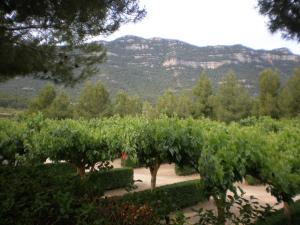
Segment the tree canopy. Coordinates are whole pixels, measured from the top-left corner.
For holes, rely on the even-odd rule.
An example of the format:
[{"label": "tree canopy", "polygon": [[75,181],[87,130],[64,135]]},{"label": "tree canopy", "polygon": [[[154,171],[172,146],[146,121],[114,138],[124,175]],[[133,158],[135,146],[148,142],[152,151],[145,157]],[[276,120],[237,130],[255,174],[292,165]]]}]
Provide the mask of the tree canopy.
[{"label": "tree canopy", "polygon": [[[104,60],[105,52],[101,46],[96,44],[85,44],[88,38],[98,35],[109,35],[118,29],[122,24],[139,21],[145,16],[145,10],[139,6],[139,0],[92,0],[88,1],[82,0],[71,0],[67,1],[53,0],[6,0],[0,2],[0,79],[3,80],[18,75],[34,74],[41,78],[51,79],[55,81],[70,84],[82,79],[91,74],[96,69],[92,65],[96,62],[100,62]],[[74,72],[75,67],[77,72]]]},{"label": "tree canopy", "polygon": [[263,15],[268,16],[269,20],[268,26],[271,32],[273,33],[278,31],[282,32],[283,36],[288,39],[294,39],[300,42],[300,1],[292,0],[258,0],[258,4],[259,12]]}]

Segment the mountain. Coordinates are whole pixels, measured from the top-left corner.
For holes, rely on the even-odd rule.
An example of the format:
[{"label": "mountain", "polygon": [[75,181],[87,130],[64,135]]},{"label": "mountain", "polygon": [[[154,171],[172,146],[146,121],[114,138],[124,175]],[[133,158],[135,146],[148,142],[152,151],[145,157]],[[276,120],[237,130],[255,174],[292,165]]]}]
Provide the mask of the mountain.
[{"label": "mountain", "polygon": [[[125,36],[110,42],[99,41],[99,44],[103,44],[107,49],[107,62],[97,65],[99,71],[89,79],[93,82],[100,80],[105,83],[112,94],[121,89],[128,91],[131,94],[135,94],[147,99],[153,100],[164,92],[168,88],[177,92],[186,89],[190,89],[195,83],[198,78],[200,73],[205,70],[213,82],[217,84],[225,73],[231,70],[235,72],[238,78],[249,90],[253,94],[257,94],[258,86],[258,76],[261,71],[266,68],[271,68],[279,70],[281,82],[284,82],[291,74],[294,68],[300,66],[300,56],[294,54],[285,48],[281,48],[272,50],[255,50],[241,45],[225,46],[220,45],[216,46],[198,47],[181,41],[159,38],[145,39],[134,36]],[[25,78],[19,77],[0,84],[0,91],[23,96],[34,96],[37,92],[45,83],[45,81],[37,80],[27,77]],[[78,84],[73,89],[65,88],[72,96],[76,96],[84,84]],[[57,88],[63,89],[62,85]]]}]

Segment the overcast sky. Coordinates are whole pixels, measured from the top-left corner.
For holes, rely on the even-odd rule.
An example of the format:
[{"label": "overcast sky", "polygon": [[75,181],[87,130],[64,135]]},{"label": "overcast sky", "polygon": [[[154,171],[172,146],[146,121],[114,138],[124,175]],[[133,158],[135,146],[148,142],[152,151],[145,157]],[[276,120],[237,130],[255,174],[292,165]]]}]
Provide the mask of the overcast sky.
[{"label": "overcast sky", "polygon": [[104,40],[112,40],[125,35],[134,35],[146,38],[158,37],[165,38],[175,39],[199,46],[216,45],[226,45],[241,44],[256,49],[271,49],[283,47],[287,47],[294,53],[300,54],[300,44],[295,41],[288,41],[281,38],[280,34],[271,35],[267,28],[267,18],[259,15],[256,6],[256,0],[164,0],[140,0],[141,5],[145,6],[148,14],[140,23],[123,25],[120,30],[109,36]]}]

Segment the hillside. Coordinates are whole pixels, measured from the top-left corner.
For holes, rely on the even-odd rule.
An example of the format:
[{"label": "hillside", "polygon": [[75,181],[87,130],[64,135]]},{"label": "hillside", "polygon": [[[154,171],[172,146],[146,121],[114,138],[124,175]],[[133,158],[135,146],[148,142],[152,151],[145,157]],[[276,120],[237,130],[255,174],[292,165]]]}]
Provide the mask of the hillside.
[{"label": "hillside", "polygon": [[[90,78],[93,82],[99,80],[103,81],[108,87],[111,93],[115,93],[118,89],[123,89],[132,94],[135,94],[147,99],[153,99],[162,93],[165,89],[169,88],[177,92],[183,89],[189,89],[193,86],[201,71],[205,70],[216,85],[220,80],[223,74],[232,69],[237,74],[238,78],[249,90],[253,94],[257,94],[258,80],[258,73],[265,68],[273,68],[279,70],[281,80],[285,81],[295,67],[300,66],[300,56],[292,53],[286,48],[275,49],[270,51],[264,50],[255,50],[241,45],[225,46],[215,46],[199,47],[175,40],[161,39],[162,38],[145,39],[133,36],[125,36],[110,42],[99,42],[99,44],[104,44],[107,49],[107,61],[103,64],[99,64],[99,72]],[[44,81],[20,77],[0,84],[0,91],[23,96],[34,96],[41,86],[46,82]],[[76,96],[82,87],[81,83],[72,88],[65,88],[72,96]],[[59,90],[65,87],[59,86]]]}]

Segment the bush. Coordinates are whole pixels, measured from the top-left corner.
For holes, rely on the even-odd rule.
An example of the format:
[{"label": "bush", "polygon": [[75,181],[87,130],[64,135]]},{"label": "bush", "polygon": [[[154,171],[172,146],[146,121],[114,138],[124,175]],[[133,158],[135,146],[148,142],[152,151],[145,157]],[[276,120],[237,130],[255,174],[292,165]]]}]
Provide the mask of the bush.
[{"label": "bush", "polygon": [[176,175],[180,176],[184,176],[191,175],[197,173],[197,171],[193,168],[187,165],[180,166],[176,164],[175,167],[175,171]]},{"label": "bush", "polygon": [[136,157],[126,157],[126,159],[124,160],[121,159],[121,166],[124,167],[137,168],[141,167],[141,166],[138,161]]},{"label": "bush", "polygon": [[97,183],[101,184],[104,189],[107,190],[113,189],[122,188],[130,186],[133,182],[133,169],[131,168],[116,168],[114,169],[91,172],[89,175],[92,180],[96,183]]},{"label": "bush", "polygon": [[253,185],[253,186],[257,185],[261,185],[262,184],[261,181],[260,181],[254,177],[250,175],[246,175],[245,178],[246,183],[249,185]]},{"label": "bush", "polygon": [[158,187],[153,190],[148,190],[137,192],[129,193],[119,198],[119,201],[123,202],[136,204],[141,205],[146,204],[150,206],[154,210],[155,214],[160,216],[164,216],[174,211],[187,207],[195,205],[201,201],[204,200],[202,188],[199,180],[193,180],[191,181],[187,181],[164,186]]},{"label": "bush", "polygon": [[153,209],[146,204],[141,204],[121,202],[116,199],[108,198],[110,199],[103,199],[99,204],[99,214],[102,215],[102,219],[101,224],[106,225],[157,225],[161,224],[158,216],[154,213]]},{"label": "bush", "polygon": [[100,186],[87,177],[85,180],[80,180],[80,178],[72,173],[63,173],[57,172],[65,169],[68,170],[66,165],[55,165],[45,165],[26,167],[21,167],[13,168],[5,166],[0,168],[0,224],[11,225],[28,225],[33,224],[37,225],[48,224],[95,224],[96,209],[92,203],[93,199],[101,197],[104,191]]},{"label": "bush", "polygon": [[[284,216],[283,211],[282,209],[278,211],[274,213],[273,213],[264,220],[260,221],[257,222],[256,225],[280,225],[287,224],[286,218]],[[299,225],[300,223],[300,201],[298,201],[291,205],[292,221],[290,225]]]}]

